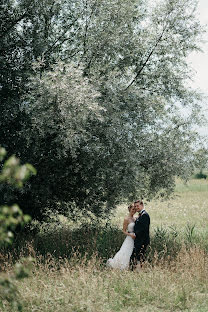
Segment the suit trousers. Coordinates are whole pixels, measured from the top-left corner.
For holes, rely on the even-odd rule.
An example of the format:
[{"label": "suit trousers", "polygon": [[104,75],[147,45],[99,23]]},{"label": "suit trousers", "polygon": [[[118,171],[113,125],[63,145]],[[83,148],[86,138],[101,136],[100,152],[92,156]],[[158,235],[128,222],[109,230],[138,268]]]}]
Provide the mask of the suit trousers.
[{"label": "suit trousers", "polygon": [[146,244],[147,245],[142,245],[134,246],[133,252],[130,259],[130,266],[132,270],[133,270],[135,266],[136,266],[139,261],[141,266],[142,266],[142,265],[145,260],[145,252],[148,245]]}]

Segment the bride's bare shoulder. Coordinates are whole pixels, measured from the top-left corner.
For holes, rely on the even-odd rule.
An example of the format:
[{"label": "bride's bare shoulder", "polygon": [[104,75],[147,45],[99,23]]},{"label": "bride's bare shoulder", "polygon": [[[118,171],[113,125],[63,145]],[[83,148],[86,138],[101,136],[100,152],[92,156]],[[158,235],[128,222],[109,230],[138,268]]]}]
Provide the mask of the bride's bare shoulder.
[{"label": "bride's bare shoulder", "polygon": [[129,221],[129,217],[127,215],[124,219],[125,222]]}]

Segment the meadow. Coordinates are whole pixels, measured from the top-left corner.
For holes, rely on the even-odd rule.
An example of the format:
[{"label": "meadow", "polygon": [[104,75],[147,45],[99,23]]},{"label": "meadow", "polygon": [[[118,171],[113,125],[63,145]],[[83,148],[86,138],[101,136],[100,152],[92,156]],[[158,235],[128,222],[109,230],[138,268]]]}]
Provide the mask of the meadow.
[{"label": "meadow", "polygon": [[[127,212],[127,208],[125,204],[118,206],[115,216],[112,218],[110,230],[99,233],[94,229],[79,229],[70,237],[70,232],[66,225],[59,225],[59,229],[53,234],[57,224],[51,225],[50,231],[40,233],[38,242],[34,239],[27,243],[23,255],[31,255],[34,259],[30,276],[23,280],[15,281],[19,291],[18,297],[22,303],[23,311],[58,312],[93,312],[97,311],[104,312],[117,311],[170,312],[177,311],[208,312],[208,184],[208,180],[191,180],[185,186],[181,181],[177,181],[174,197],[166,201],[153,201],[145,205],[151,217],[151,225],[152,249],[149,253],[150,257],[143,271],[139,272],[110,270],[104,264],[107,257],[112,255],[123,241],[121,230],[123,218]],[[12,255],[12,250],[8,256],[2,255],[4,262],[4,274],[11,276],[13,266],[11,261]],[[75,240],[84,241],[79,251],[74,251],[69,254],[63,254],[64,247],[69,250]],[[4,300],[2,306],[2,312],[16,311]],[[82,258],[78,253],[82,251]],[[84,257],[83,250],[87,251]],[[42,249],[42,253],[37,251]]]},{"label": "meadow", "polygon": [[[187,225],[194,225],[197,232],[204,233],[208,231],[208,180],[201,180],[193,179],[185,184],[182,180],[177,180],[175,191],[171,199],[163,201],[156,200],[146,204],[145,208],[151,216],[151,229],[153,230],[157,227],[174,227],[180,231],[184,231]],[[122,205],[118,207],[118,208],[114,218],[113,218],[112,222],[117,225],[122,224],[122,222],[127,210],[126,205]]]}]

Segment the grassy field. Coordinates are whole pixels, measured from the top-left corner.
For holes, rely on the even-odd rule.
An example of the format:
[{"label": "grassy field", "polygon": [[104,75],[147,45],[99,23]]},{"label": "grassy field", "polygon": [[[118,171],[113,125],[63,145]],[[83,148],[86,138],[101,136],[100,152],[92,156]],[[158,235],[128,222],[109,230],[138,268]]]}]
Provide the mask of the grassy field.
[{"label": "grassy field", "polygon": [[[194,244],[189,248],[183,247],[174,259],[158,259],[156,253],[152,262],[148,264],[142,272],[120,271],[107,269],[99,258],[93,256],[90,261],[81,260],[75,255],[71,260],[65,259],[55,260],[49,254],[44,263],[35,254],[31,246],[31,254],[36,257],[30,277],[16,283],[19,290],[19,297],[23,305],[23,311],[32,312],[109,312],[113,311],[124,312],[132,311],[155,312],[171,312],[175,311],[208,312],[208,265],[207,252],[198,245]],[[154,201],[147,204],[146,208],[151,216],[151,231],[152,235],[157,227],[175,227],[183,236],[188,225],[195,225],[194,231],[208,240],[208,181],[192,180],[186,186],[177,180],[175,197],[165,202]],[[112,222],[121,228],[124,215],[126,215],[126,205],[120,205]],[[16,311],[4,300],[2,307],[3,312]],[[8,267],[6,274],[10,275],[12,270]]]},{"label": "grassy field", "polygon": [[[154,201],[150,202],[145,205],[146,210],[148,211],[151,217],[151,228],[152,232],[156,227],[175,227],[178,231],[183,231],[188,224],[195,225],[195,230],[202,233],[208,231],[208,180],[194,180],[194,179],[185,184],[178,180],[176,186],[175,195],[174,193],[173,198],[167,201]],[[118,226],[122,224],[123,219],[127,212],[126,205],[122,205],[118,207],[115,217],[111,221]]]}]

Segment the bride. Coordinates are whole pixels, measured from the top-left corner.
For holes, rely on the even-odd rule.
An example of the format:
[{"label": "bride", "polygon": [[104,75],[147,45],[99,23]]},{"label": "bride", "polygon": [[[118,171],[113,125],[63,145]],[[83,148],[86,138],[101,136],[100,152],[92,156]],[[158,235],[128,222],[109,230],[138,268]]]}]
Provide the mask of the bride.
[{"label": "bride", "polygon": [[134,215],[136,211],[135,212],[134,204],[131,204],[128,208],[129,212],[128,216],[125,217],[123,224],[123,233],[127,236],[124,241],[120,249],[113,258],[108,259],[107,262],[107,266],[114,268],[123,270],[124,269],[128,269],[129,267],[130,258],[132,254],[134,246],[134,243],[135,235],[133,231],[134,230],[135,220]]}]

